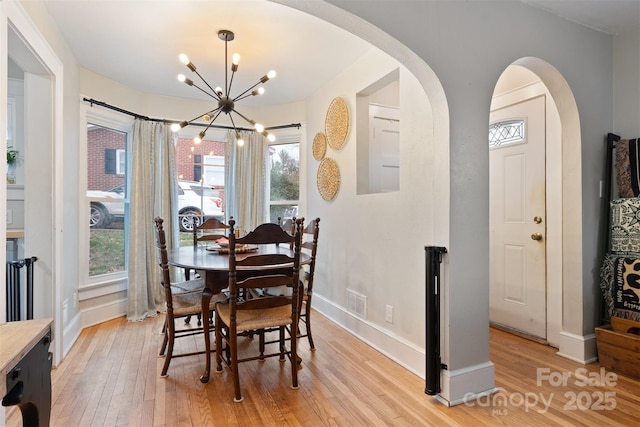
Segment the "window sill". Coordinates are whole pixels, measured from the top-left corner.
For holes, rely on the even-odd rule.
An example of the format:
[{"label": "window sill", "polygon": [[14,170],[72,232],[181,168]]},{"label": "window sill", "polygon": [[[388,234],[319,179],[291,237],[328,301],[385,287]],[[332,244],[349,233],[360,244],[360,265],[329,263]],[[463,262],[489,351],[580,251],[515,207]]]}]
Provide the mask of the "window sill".
[{"label": "window sill", "polygon": [[128,279],[125,274],[122,276],[106,278],[104,280],[92,282],[79,287],[78,294],[79,301],[87,300],[111,294],[122,292],[128,290]]}]

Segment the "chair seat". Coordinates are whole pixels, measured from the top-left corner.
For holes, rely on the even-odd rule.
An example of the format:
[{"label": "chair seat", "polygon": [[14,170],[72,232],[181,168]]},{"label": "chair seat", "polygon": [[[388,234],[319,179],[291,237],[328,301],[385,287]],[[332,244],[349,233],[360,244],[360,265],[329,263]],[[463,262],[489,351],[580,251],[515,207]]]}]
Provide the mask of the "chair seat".
[{"label": "chair seat", "polygon": [[[204,279],[197,279],[183,282],[171,283],[171,290],[173,297],[173,311],[175,316],[180,316],[192,314],[196,314],[202,311],[202,292],[204,289]],[[215,304],[226,300],[226,295],[222,293],[213,295],[210,304],[210,309],[215,310]]]},{"label": "chair seat", "polygon": [[[279,307],[243,310],[239,309],[236,312],[236,323],[237,331],[245,331],[262,329],[277,326],[286,326],[292,324],[291,305]],[[216,305],[216,311],[225,324],[228,325],[230,321],[229,304],[220,303]]]}]

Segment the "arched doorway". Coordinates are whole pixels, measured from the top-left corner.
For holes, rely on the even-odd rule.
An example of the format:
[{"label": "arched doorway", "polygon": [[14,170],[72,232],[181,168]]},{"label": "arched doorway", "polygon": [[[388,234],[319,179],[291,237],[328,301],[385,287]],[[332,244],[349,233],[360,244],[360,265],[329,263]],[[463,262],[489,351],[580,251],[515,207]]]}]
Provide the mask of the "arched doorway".
[{"label": "arched doorway", "polygon": [[[545,271],[539,279],[544,281],[540,287],[545,293],[543,301],[545,335],[541,337],[551,345],[559,348],[559,353],[575,360],[585,360],[589,345],[576,335],[582,332],[576,328],[581,322],[582,280],[574,276],[581,271],[580,251],[575,249],[581,247],[581,168],[579,119],[576,104],[571,90],[559,71],[540,58],[520,58],[507,68],[497,82],[491,109],[495,110],[520,103],[525,99],[542,97],[546,125],[543,133],[545,141],[544,158],[544,179],[546,183],[544,195],[544,214],[539,218],[524,218],[528,221],[533,219],[544,221],[544,227],[540,229],[544,240],[545,257],[544,264]],[[573,303],[568,304],[567,295],[572,295]],[[494,265],[492,241],[492,270]]]}]

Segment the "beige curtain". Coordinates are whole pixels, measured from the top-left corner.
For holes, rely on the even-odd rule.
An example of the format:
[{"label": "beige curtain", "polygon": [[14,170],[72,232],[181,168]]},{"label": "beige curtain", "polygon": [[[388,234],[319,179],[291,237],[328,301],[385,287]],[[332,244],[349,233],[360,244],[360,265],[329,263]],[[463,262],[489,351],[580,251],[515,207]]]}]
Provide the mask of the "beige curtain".
[{"label": "beige curtain", "polygon": [[266,214],[266,170],[265,163],[267,146],[265,137],[261,134],[254,132],[242,132],[241,135],[245,142],[243,146],[238,146],[235,132],[227,132],[227,148],[225,156],[226,218],[233,217],[236,222],[236,228],[240,228],[241,232],[245,233],[265,222]]},{"label": "beige curtain", "polygon": [[160,215],[164,220],[167,233],[167,247],[172,248],[178,239],[178,226],[176,210],[177,200],[177,187],[175,150],[173,134],[167,124],[151,121],[135,120],[131,145],[130,200],[129,216],[128,297],[127,317],[129,321],[142,320],[150,316],[156,316],[158,311],[164,311],[164,294],[161,287],[156,248],[153,218]]}]

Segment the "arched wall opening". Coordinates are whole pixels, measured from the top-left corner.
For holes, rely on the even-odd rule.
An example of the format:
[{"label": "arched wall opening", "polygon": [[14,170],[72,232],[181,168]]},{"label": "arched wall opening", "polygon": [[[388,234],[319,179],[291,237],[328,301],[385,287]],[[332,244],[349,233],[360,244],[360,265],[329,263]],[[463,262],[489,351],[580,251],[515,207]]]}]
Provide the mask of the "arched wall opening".
[{"label": "arched wall opening", "polygon": [[[441,81],[425,61],[406,46],[379,29],[341,9],[336,8],[324,2],[309,4],[292,1],[277,1],[340,27],[371,44],[403,65],[415,78],[424,93],[416,96],[427,96],[430,116],[412,124],[417,127],[429,127],[429,131],[421,143],[433,149],[413,152],[413,155],[428,156],[430,168],[421,171],[430,183],[429,198],[425,200],[426,207],[423,220],[408,220],[407,224],[416,224],[429,237],[426,241],[420,240],[420,245],[450,246],[450,128],[449,107]],[[410,370],[422,376],[425,372],[425,350],[414,343],[397,342],[399,345],[389,345],[389,336],[380,333],[380,326],[362,322],[350,316],[339,306],[341,294],[332,294],[325,300],[321,295],[322,289],[315,288],[314,293],[314,303],[319,310],[373,346],[378,348]],[[424,281],[420,273],[424,271],[424,248],[420,246],[410,256],[417,259],[411,265],[411,271],[402,273],[410,276],[412,302],[411,307],[404,307],[407,312],[411,310],[414,330],[423,330],[425,314],[421,294],[424,290],[412,286],[424,287]],[[441,277],[442,289],[441,342],[443,364],[451,357],[450,346],[448,310],[444,307],[449,304],[448,286],[449,278],[445,261]],[[459,375],[454,378],[443,373],[443,395],[445,400],[451,400],[451,395],[461,395],[478,384],[461,384]],[[352,279],[357,282],[358,274],[350,267],[349,277],[334,272],[336,279],[346,280]],[[367,208],[366,203],[376,196],[369,195],[353,203],[356,208]],[[331,217],[339,216],[342,202],[333,200]],[[488,361],[488,340],[478,352]],[[344,265],[347,261],[339,254],[331,254]],[[341,246],[338,236],[331,236],[335,247]],[[416,199],[425,198],[425,194],[412,193],[411,198]],[[354,262],[364,263],[365,254]],[[455,390],[451,390],[448,382],[455,382]],[[325,230],[329,229],[328,221],[323,220]],[[314,111],[307,107],[307,114],[313,115]],[[387,224],[394,228],[395,219]],[[401,215],[398,219],[406,220],[406,215]],[[487,389],[483,384],[478,387],[482,390]],[[398,283],[404,283],[402,279],[397,278]],[[401,184],[401,193],[406,188]],[[321,265],[316,271],[323,271]],[[494,383],[492,376],[488,382]],[[313,123],[308,128],[314,128]]]},{"label": "arched wall opening", "polygon": [[582,333],[583,315],[582,245],[582,230],[581,137],[579,116],[575,99],[571,89],[561,73],[549,63],[539,58],[524,57],[512,62],[512,66],[520,66],[534,74],[541,81],[551,98],[558,122],[552,135],[547,134],[547,169],[556,172],[547,175],[547,193],[549,216],[548,226],[552,231],[547,249],[547,257],[549,261],[547,279],[550,285],[548,289],[561,302],[556,302],[557,306],[548,306],[552,329],[558,329],[550,335],[549,343],[558,347],[560,355],[583,363],[595,360],[595,341],[584,338]]}]

